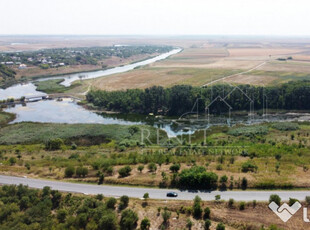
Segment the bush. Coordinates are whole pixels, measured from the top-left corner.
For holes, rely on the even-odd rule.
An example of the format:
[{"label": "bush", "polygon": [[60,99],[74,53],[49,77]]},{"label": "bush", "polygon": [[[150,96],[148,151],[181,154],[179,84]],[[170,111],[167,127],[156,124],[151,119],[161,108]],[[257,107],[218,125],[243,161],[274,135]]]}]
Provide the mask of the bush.
[{"label": "bush", "polygon": [[130,175],[131,170],[132,170],[130,166],[126,166],[124,167],[119,169],[118,172],[121,178],[122,177],[126,177]]},{"label": "bush", "polygon": [[187,169],[182,170],[182,171],[179,176],[179,183],[180,187],[186,188],[207,189],[215,189],[217,186],[217,182],[218,178],[217,174],[216,174],[212,172],[206,172],[205,168],[201,166],[194,166],[193,168]]},{"label": "bush", "polygon": [[242,172],[256,172],[258,168],[255,164],[250,161],[246,161],[248,162],[244,162],[242,165]]},{"label": "bush", "polygon": [[241,188],[242,190],[246,190],[248,185],[248,182],[246,178],[244,177],[243,176],[241,184]]},{"label": "bush", "polygon": [[138,219],[138,215],[133,211],[131,209],[127,209],[123,211],[121,215],[120,226],[122,230],[128,230],[135,229],[137,224]]},{"label": "bush", "polygon": [[143,171],[144,167],[143,165],[139,165],[138,167],[138,171],[141,173]]},{"label": "bush", "polygon": [[120,202],[119,207],[121,210],[126,208],[128,206],[129,202],[129,197],[125,195],[120,197]]},{"label": "bush", "polygon": [[274,194],[272,194],[271,196],[270,194],[269,203],[274,202],[278,205],[280,206],[281,200],[281,199],[278,195]]},{"label": "bush", "polygon": [[306,196],[305,200],[308,205],[310,204],[310,196]]},{"label": "bush", "polygon": [[223,223],[219,223],[216,228],[216,230],[225,230],[225,225]]},{"label": "bush", "polygon": [[149,163],[148,166],[149,171],[151,172],[155,172],[157,169],[157,167],[155,163]]},{"label": "bush", "polygon": [[245,210],[245,202],[240,202],[239,206],[239,210]]},{"label": "bush", "polygon": [[13,166],[15,164],[16,164],[17,161],[15,157],[10,157],[9,160],[10,165]]},{"label": "bush", "polygon": [[299,202],[299,200],[293,198],[289,198],[289,205],[292,206],[295,202]]},{"label": "bush", "polygon": [[209,207],[207,207],[204,209],[204,213],[203,218],[205,220],[210,219],[210,217],[211,211]]},{"label": "bush", "polygon": [[60,223],[64,223],[67,215],[68,214],[66,210],[62,209],[60,209],[57,213],[57,218]]},{"label": "bush", "polygon": [[201,218],[203,210],[202,209],[200,204],[201,202],[201,198],[198,196],[196,196],[194,200],[193,209],[193,214],[194,218],[199,219]]},{"label": "bush", "polygon": [[272,128],[282,131],[290,131],[297,130],[299,129],[299,125],[295,123],[287,122],[278,122],[280,123],[276,123],[272,125]]},{"label": "bush", "polygon": [[231,135],[236,136],[240,136],[242,135],[248,137],[252,137],[256,135],[264,135],[268,133],[268,127],[264,126],[248,126],[250,127],[246,127],[234,128],[228,131],[228,134]]},{"label": "bush", "polygon": [[45,146],[46,150],[51,150],[49,151],[57,150],[61,149],[61,146],[65,144],[64,143],[62,139],[60,138],[54,138],[56,139],[51,139],[46,142]]},{"label": "bush", "polygon": [[88,173],[88,169],[85,167],[78,167],[76,170],[76,175],[79,177],[85,177]]},{"label": "bush", "polygon": [[234,199],[229,199],[228,203],[228,207],[231,208],[235,207],[234,206],[234,202],[235,203]]},{"label": "bush", "polygon": [[207,220],[205,220],[204,226],[204,230],[210,230],[211,224],[211,222],[208,218]]},{"label": "bush", "polygon": [[170,171],[174,173],[177,173],[180,169],[180,164],[172,164],[174,165],[170,166]]},{"label": "bush", "polygon": [[146,217],[141,221],[140,228],[142,230],[149,230],[151,225],[150,220]]},{"label": "bush", "polygon": [[72,166],[68,166],[67,168],[66,166],[65,173],[65,177],[69,178],[73,176],[75,172],[75,168]]},{"label": "bush", "polygon": [[113,197],[109,198],[106,202],[106,207],[110,209],[115,209],[115,204],[116,206],[117,200]]}]

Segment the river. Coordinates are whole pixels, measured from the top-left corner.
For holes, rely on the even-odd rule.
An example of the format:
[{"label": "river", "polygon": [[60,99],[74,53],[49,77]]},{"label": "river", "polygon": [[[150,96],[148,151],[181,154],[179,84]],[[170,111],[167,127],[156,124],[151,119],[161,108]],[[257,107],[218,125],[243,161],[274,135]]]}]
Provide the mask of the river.
[{"label": "river", "polygon": [[[111,114],[99,113],[87,110],[77,104],[75,100],[71,99],[64,99],[63,101],[49,100],[45,100],[29,103],[25,105],[18,105],[5,109],[6,112],[16,113],[16,118],[12,123],[27,121],[34,122],[65,123],[79,123],[118,124],[123,125],[135,125],[144,124],[153,126],[161,129],[165,131],[169,137],[174,137],[183,134],[191,134],[200,129],[205,129],[214,125],[225,125],[228,123],[232,125],[240,123],[245,124],[255,124],[267,121],[310,121],[310,114],[280,114],[265,116],[260,116],[256,115],[252,120],[247,115],[243,116],[234,116],[229,119],[226,117],[210,117],[209,121],[206,119],[196,120],[192,117],[186,121],[181,121],[176,118],[162,118],[153,116],[149,116],[126,114]],[[84,75],[83,79],[90,79],[128,71],[140,66],[146,65],[166,58],[181,51],[181,49],[176,49],[167,53],[136,63],[104,70],[85,73],[79,73],[52,77],[48,78],[40,79],[40,81],[61,78],[65,79],[62,83],[66,86],[70,86],[73,81],[79,80],[81,75]],[[19,98],[23,96],[42,96],[46,94],[36,90],[36,86],[31,82],[26,84],[18,84],[4,90],[0,88],[0,100],[11,98]]]}]

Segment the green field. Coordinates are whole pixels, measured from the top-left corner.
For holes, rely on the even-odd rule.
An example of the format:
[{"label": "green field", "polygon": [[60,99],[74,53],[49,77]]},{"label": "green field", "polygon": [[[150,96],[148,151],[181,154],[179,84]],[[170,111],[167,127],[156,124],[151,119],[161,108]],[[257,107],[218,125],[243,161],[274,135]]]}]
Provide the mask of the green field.
[{"label": "green field", "polygon": [[15,114],[8,113],[0,111],[0,127],[4,126],[5,125],[9,122],[15,119]]}]

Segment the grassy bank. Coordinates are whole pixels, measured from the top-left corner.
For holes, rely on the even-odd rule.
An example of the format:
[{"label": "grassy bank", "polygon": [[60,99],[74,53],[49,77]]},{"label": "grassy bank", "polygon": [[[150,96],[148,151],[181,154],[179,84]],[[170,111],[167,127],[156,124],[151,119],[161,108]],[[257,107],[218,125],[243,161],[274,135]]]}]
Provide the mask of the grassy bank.
[{"label": "grassy bank", "polygon": [[[8,145],[12,144],[29,143],[43,143],[54,138],[61,138],[68,142],[82,143],[84,142],[88,144],[95,144],[105,142],[108,140],[125,141],[136,144],[137,142],[141,141],[141,128],[146,128],[152,131],[149,139],[156,140],[156,129],[148,126],[138,126],[116,125],[85,124],[61,124],[39,123],[18,123],[0,129],[0,144],[4,144]],[[166,134],[161,133],[163,138]]]},{"label": "grassy bank", "polygon": [[14,120],[16,116],[15,114],[4,112],[0,111],[0,127],[7,125],[9,122]]},{"label": "grassy bank", "polygon": [[70,85],[72,86],[67,87],[60,84],[65,80],[63,79],[55,79],[51,80],[41,81],[35,82],[36,87],[37,85],[37,90],[40,91],[47,93],[63,93],[65,92],[81,85],[81,83],[77,83]]}]

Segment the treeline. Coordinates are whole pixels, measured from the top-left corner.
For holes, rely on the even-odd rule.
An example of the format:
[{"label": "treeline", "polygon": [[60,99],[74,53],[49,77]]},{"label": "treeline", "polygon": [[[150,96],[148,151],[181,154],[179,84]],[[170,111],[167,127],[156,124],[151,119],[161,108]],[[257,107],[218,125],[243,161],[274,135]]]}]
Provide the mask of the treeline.
[{"label": "treeline", "polygon": [[266,87],[260,87],[248,85],[240,85],[236,87],[228,85],[215,85],[211,87],[194,87],[187,85],[179,85],[168,88],[164,88],[160,86],[155,86],[145,89],[131,89],[124,91],[112,91],[112,92],[97,90],[90,91],[87,95],[87,101],[94,105],[105,109],[127,113],[153,114],[174,115],[181,115],[190,111],[202,113],[205,112],[205,108],[208,106],[211,113],[219,114],[228,112],[230,106],[232,111],[249,110],[252,105],[255,110],[266,108],[271,109],[298,110],[310,110],[310,81],[293,81],[282,85]]}]

